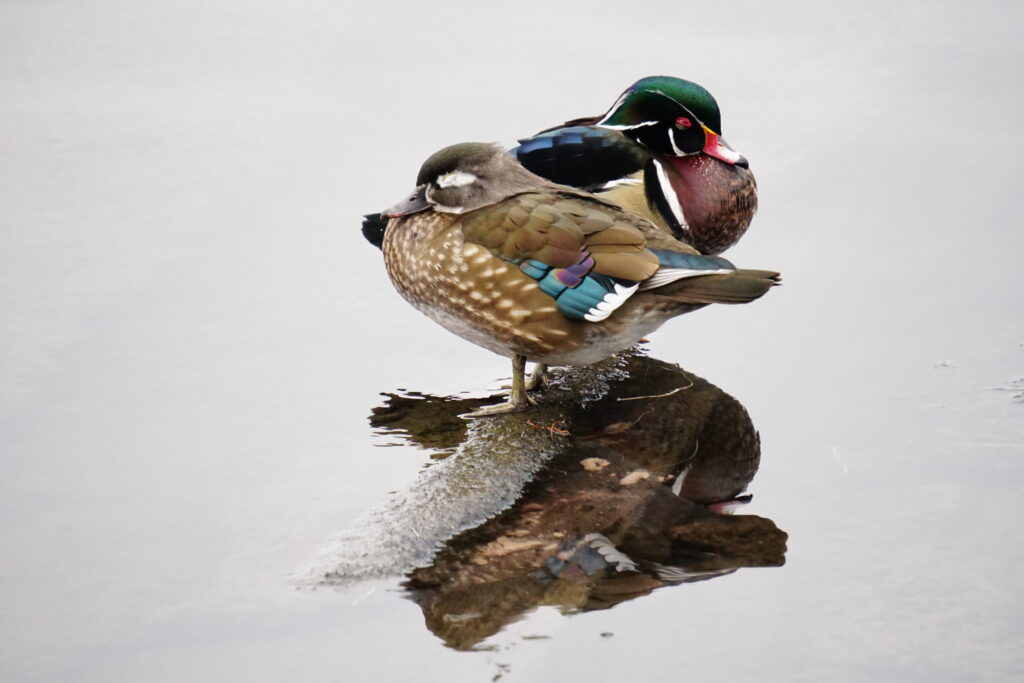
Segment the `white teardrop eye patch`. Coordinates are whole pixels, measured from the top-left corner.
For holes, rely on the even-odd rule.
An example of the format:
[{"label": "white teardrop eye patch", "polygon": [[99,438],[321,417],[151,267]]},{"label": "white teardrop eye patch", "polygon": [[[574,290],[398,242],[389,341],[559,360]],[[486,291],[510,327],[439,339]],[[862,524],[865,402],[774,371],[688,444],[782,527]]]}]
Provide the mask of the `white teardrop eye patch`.
[{"label": "white teardrop eye patch", "polygon": [[454,171],[438,176],[436,181],[436,185],[441,188],[456,187],[462,187],[474,182],[478,179],[474,174],[462,171]]}]

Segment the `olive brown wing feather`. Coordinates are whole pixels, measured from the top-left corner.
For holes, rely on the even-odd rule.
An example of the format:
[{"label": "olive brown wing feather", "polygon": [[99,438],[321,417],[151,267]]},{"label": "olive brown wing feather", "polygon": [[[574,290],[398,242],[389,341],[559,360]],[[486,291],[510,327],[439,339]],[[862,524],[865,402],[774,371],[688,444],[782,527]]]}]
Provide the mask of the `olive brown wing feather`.
[{"label": "olive brown wing feather", "polygon": [[491,205],[465,215],[462,224],[465,240],[484,246],[503,259],[516,263],[531,259],[554,268],[567,268],[577,263],[582,255],[587,254],[594,259],[593,273],[638,283],[650,277],[662,266],[659,259],[647,246],[643,221],[605,204],[565,193],[531,192],[516,195],[495,205]]},{"label": "olive brown wing feather", "polygon": [[640,218],[604,202],[569,191],[523,193],[465,215],[462,226],[466,241],[484,246],[499,258],[518,265],[521,271],[539,282],[541,289],[555,300],[561,312],[569,318],[594,322],[602,321],[638,291],[647,291],[688,304],[743,303],[758,298],[778,282],[778,274],[771,271],[739,270],[722,257],[705,256]]}]

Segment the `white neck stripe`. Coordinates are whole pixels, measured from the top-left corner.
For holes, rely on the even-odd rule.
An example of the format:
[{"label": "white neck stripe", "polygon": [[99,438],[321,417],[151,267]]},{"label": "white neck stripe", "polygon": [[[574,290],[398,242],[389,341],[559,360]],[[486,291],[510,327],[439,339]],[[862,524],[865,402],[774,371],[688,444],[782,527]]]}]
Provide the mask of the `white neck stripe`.
[{"label": "white neck stripe", "polygon": [[657,178],[664,197],[676,219],[680,226],[684,228],[688,226],[676,193],[669,180],[666,172],[662,165],[657,159],[653,160],[657,174]]}]

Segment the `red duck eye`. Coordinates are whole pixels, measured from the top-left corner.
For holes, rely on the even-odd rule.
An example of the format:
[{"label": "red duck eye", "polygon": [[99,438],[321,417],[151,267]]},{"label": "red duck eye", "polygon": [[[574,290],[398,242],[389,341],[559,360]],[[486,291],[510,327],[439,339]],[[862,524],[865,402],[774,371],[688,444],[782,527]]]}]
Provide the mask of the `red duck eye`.
[{"label": "red duck eye", "polygon": [[677,128],[684,129],[692,127],[692,122],[689,118],[685,117],[680,117],[675,120]]}]

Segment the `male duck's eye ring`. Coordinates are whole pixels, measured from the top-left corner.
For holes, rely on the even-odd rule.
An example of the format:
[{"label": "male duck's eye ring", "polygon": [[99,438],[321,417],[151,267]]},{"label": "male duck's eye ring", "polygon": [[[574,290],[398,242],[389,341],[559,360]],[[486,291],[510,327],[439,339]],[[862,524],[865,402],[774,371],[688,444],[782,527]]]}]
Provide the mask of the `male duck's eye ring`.
[{"label": "male duck's eye ring", "polygon": [[692,127],[692,122],[689,118],[685,117],[678,117],[675,121],[676,127],[680,129],[686,129]]}]

